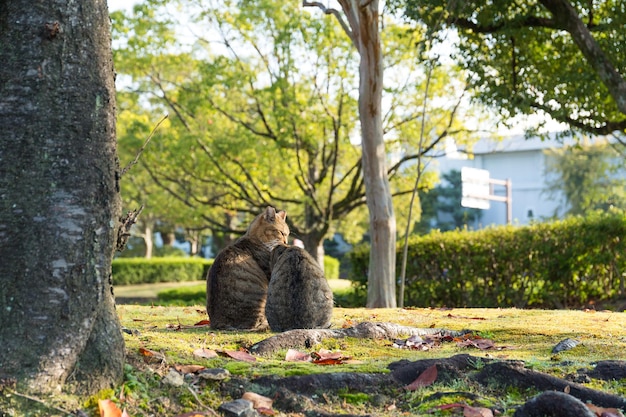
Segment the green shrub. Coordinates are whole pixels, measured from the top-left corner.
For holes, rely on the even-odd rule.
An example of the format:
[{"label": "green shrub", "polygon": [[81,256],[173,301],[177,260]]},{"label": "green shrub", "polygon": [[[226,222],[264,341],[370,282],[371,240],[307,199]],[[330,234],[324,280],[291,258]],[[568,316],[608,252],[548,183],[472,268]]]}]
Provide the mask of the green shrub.
[{"label": "green shrub", "polygon": [[205,279],[208,270],[213,261],[201,258],[179,257],[167,257],[165,258],[118,258],[113,261],[112,266],[113,284],[118,285],[138,284],[162,282],[176,282],[200,280]]},{"label": "green shrub", "polygon": [[339,274],[340,262],[338,259],[328,256],[324,256],[324,272],[327,279],[339,279]]},{"label": "green shrub", "polygon": [[[535,307],[558,308],[582,305],[592,300],[599,301],[615,298],[624,292],[624,276],[621,272],[626,272],[626,216],[622,212],[595,213],[586,217],[573,217],[550,223],[540,223],[529,226],[503,226],[474,231],[433,232],[424,236],[414,236],[409,242],[405,289],[405,306],[487,307]],[[356,293],[366,291],[369,248],[361,245],[349,254],[352,265],[350,279],[356,281]],[[399,241],[397,265],[400,265],[402,249]]]}]

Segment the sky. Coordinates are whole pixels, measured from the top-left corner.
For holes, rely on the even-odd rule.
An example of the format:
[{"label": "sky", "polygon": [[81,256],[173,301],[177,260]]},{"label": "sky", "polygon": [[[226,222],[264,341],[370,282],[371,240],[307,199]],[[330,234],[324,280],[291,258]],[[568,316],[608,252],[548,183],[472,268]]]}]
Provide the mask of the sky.
[{"label": "sky", "polygon": [[122,10],[128,10],[128,11],[132,10],[133,5],[139,2],[137,1],[139,0],[108,0],[108,5],[109,11]]}]

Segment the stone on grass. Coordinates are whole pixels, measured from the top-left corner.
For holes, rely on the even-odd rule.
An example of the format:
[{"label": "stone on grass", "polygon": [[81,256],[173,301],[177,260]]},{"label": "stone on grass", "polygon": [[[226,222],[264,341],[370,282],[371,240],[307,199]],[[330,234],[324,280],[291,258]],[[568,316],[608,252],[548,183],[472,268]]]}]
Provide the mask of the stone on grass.
[{"label": "stone on grass", "polygon": [[205,369],[199,372],[198,371],[198,376],[203,379],[219,381],[229,378],[231,375],[229,371],[225,369],[221,368],[213,368],[209,369]]},{"label": "stone on grass", "polygon": [[252,402],[242,399],[237,400],[233,401],[222,404],[218,409],[220,411],[227,417],[258,417],[259,415],[256,410],[254,410]]}]

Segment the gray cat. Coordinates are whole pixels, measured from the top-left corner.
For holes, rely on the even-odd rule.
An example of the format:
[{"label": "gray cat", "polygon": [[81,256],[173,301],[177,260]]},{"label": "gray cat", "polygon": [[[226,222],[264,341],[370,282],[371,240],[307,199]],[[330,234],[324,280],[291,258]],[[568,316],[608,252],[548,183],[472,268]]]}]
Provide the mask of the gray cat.
[{"label": "gray cat", "polygon": [[319,265],[304,249],[294,246],[278,245],[272,250],[270,265],[272,269],[265,308],[266,317],[270,327],[273,331],[280,332],[292,329],[328,328],[331,322],[333,305],[333,294]]}]

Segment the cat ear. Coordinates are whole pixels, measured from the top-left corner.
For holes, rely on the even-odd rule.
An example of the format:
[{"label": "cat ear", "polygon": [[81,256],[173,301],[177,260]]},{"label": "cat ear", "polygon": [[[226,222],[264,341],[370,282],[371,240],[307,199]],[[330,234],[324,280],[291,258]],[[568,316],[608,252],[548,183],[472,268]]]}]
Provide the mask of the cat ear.
[{"label": "cat ear", "polygon": [[276,215],[283,221],[285,221],[286,217],[286,211],[280,210],[282,211],[277,212]]},{"label": "cat ear", "polygon": [[265,211],[264,216],[265,220],[272,223],[275,221],[276,214],[277,214],[275,209],[273,207],[269,206],[268,206]]}]

